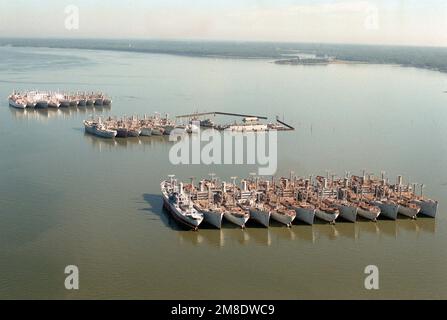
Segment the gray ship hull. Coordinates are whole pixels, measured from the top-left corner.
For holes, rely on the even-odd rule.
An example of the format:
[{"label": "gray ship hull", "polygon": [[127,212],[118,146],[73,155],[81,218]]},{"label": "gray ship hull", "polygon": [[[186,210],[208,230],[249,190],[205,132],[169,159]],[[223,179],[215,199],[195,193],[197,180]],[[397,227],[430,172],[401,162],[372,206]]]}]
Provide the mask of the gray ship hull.
[{"label": "gray ship hull", "polygon": [[323,221],[333,224],[335,224],[335,220],[338,218],[339,214],[340,213],[336,213],[336,214],[326,212],[320,209],[316,209],[315,213],[316,217]]},{"label": "gray ship hull", "polygon": [[307,208],[297,207],[299,208],[295,208],[295,210],[297,213],[296,219],[301,221],[307,224],[312,225],[314,224],[315,218],[315,209],[311,208]]},{"label": "gray ship hull", "polygon": [[355,222],[357,221],[358,209],[355,205],[343,204],[342,204],[338,206],[338,207],[340,211],[340,217],[347,221],[356,223]]},{"label": "gray ship hull", "polygon": [[204,210],[200,210],[200,211],[203,215],[206,222],[219,229],[221,229],[222,225],[222,223],[223,213]]},{"label": "gray ship hull", "polygon": [[250,208],[250,217],[265,227],[269,228],[269,223],[271,215],[271,212],[253,208]]},{"label": "gray ship hull", "polygon": [[275,219],[274,220],[279,222],[289,227],[292,226],[292,222],[293,222],[296,216],[297,215],[293,215],[281,214],[275,211],[272,211],[271,214],[271,218]]},{"label": "gray ship hull", "polygon": [[399,206],[398,204],[390,203],[386,203],[379,201],[374,201],[373,204],[377,206],[381,209],[381,215],[386,217],[392,220],[396,220],[399,210]]},{"label": "gray ship hull", "polygon": [[433,200],[414,200],[413,202],[421,207],[421,209],[420,213],[423,215],[434,218],[436,217],[438,206],[438,202]]}]

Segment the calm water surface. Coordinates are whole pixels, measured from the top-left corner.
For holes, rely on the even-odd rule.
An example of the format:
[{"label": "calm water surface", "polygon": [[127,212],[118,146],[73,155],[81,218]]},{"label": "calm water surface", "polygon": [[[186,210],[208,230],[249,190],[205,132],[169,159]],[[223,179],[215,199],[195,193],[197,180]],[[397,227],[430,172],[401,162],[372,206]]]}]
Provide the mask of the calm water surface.
[{"label": "calm water surface", "polygon": [[[280,66],[265,60],[232,60],[129,53],[2,47],[0,51],[0,238],[0,298],[235,298],[447,298],[447,218],[446,214],[447,178],[447,93],[447,75],[424,70],[376,65]],[[391,178],[398,174],[427,185],[426,193],[441,202],[437,220],[428,219],[348,223],[309,226],[296,225],[290,230],[277,225],[265,230],[252,225],[245,232],[228,224],[221,230],[202,229],[198,232],[182,231],[162,209],[158,182],[172,172],[182,178],[207,176],[210,171],[227,180],[232,175],[245,176],[254,169],[249,166],[171,166],[168,160],[169,142],[164,138],[148,138],[108,141],[85,135],[81,121],[91,115],[126,115],[150,113],[157,111],[173,114],[187,113],[195,110],[219,110],[285,117],[297,130],[279,134],[278,175],[287,175],[291,168],[299,175],[324,174],[327,169],[342,175],[347,170],[357,174],[364,168],[372,172],[386,170]],[[39,111],[20,111],[9,108],[5,97],[14,89],[81,90],[103,90],[114,96],[112,109],[77,108]],[[64,289],[64,267],[71,263],[80,268],[80,290],[72,293]],[[370,264],[378,265],[380,272],[380,290],[373,292],[364,290],[364,267]]]}]

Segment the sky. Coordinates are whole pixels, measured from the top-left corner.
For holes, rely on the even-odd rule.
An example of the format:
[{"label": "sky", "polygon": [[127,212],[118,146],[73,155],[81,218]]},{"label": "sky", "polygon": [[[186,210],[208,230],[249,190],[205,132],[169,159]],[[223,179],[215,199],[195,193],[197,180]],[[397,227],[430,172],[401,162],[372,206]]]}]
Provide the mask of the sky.
[{"label": "sky", "polygon": [[0,0],[0,37],[34,37],[41,38],[52,37],[75,38],[128,38],[206,40],[267,41],[379,44],[402,45],[447,46],[447,0],[249,0],[62,0]]}]

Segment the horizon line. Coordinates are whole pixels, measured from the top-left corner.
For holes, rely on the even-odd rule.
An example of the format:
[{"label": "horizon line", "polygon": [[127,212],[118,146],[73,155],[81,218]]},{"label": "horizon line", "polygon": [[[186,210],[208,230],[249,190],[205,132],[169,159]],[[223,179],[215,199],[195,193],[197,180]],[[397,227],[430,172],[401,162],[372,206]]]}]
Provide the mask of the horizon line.
[{"label": "horizon line", "polygon": [[290,41],[284,40],[280,41],[266,40],[256,40],[252,39],[248,40],[226,39],[198,38],[153,38],[129,37],[125,38],[119,37],[75,37],[53,36],[42,37],[24,36],[16,36],[12,37],[4,36],[0,36],[0,40],[79,40],[100,40],[123,41],[144,41],[177,42],[193,42],[236,43],[254,43],[277,44],[298,44],[321,45],[333,45],[356,46],[388,47],[399,47],[422,48],[432,48],[447,49],[447,45],[433,45],[411,44],[390,44],[370,43],[366,42],[362,43],[342,42],[338,42],[322,41],[318,42],[302,41]]}]

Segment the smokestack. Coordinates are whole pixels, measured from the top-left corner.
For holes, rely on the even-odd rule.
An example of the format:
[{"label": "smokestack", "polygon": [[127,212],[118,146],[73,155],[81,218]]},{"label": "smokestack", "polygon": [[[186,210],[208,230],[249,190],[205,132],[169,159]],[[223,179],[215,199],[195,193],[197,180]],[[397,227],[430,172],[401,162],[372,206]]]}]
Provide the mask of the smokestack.
[{"label": "smokestack", "polygon": [[403,182],[402,175],[398,175],[397,178],[397,185],[400,186],[402,185],[402,180]]},{"label": "smokestack", "polygon": [[182,194],[183,194],[183,182],[180,182],[179,185],[179,193]]}]

